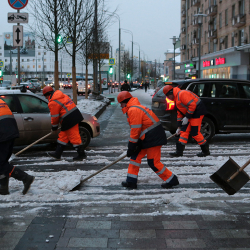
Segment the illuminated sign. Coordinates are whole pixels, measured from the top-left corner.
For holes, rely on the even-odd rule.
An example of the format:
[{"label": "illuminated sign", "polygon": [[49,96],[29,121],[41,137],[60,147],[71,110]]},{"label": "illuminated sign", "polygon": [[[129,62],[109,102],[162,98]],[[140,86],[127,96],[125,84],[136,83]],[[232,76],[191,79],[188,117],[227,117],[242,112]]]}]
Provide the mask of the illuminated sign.
[{"label": "illuminated sign", "polygon": [[180,66],[176,66],[175,69],[177,70],[182,68]]},{"label": "illuminated sign", "polygon": [[203,61],[203,67],[207,67],[217,65],[221,65],[226,63],[225,60],[225,58],[215,58],[217,59],[213,59],[209,61]]},{"label": "illuminated sign", "polygon": [[185,68],[194,67],[194,65],[190,63],[191,64],[185,64]]}]

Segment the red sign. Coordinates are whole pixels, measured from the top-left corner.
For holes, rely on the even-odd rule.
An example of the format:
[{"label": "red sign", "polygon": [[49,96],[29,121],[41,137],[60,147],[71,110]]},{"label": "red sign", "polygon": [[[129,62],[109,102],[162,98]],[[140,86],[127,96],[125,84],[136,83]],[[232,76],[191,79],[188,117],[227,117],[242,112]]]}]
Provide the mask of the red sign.
[{"label": "red sign", "polygon": [[215,60],[215,64],[218,65],[225,64],[225,58],[216,58]]},{"label": "red sign", "polygon": [[28,4],[28,0],[8,0],[9,5],[14,9],[19,10],[24,8]]},{"label": "red sign", "polygon": [[211,61],[203,61],[203,67],[209,67],[211,65],[210,62]]}]

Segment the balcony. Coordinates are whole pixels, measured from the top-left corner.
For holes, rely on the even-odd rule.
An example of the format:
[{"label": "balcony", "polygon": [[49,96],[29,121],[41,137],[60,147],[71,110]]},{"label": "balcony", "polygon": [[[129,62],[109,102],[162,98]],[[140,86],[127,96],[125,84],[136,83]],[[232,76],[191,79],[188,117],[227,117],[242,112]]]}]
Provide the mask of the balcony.
[{"label": "balcony", "polygon": [[182,44],[180,49],[182,50],[186,50],[186,44]]},{"label": "balcony", "polygon": [[213,16],[217,14],[217,5],[213,5],[209,7],[206,11],[207,15],[209,16]]},{"label": "balcony", "polygon": [[192,5],[195,6],[200,6],[200,0],[192,0]]},{"label": "balcony", "polygon": [[199,39],[197,38],[193,38],[192,43],[194,45],[199,45]]},{"label": "balcony", "polygon": [[232,26],[235,27],[240,27],[245,25],[246,23],[246,15],[239,14],[239,15],[233,17],[232,22]]},{"label": "balcony", "polygon": [[182,17],[186,17],[186,10],[184,9],[182,9],[181,14]]},{"label": "balcony", "polygon": [[193,21],[192,22],[193,27],[194,26],[198,26],[199,25],[198,22],[198,17],[194,17]]},{"label": "balcony", "polygon": [[186,28],[184,27],[182,27],[181,32],[182,34],[186,32]]},{"label": "balcony", "polygon": [[208,31],[208,37],[209,39],[213,39],[217,38],[217,30],[212,29]]}]

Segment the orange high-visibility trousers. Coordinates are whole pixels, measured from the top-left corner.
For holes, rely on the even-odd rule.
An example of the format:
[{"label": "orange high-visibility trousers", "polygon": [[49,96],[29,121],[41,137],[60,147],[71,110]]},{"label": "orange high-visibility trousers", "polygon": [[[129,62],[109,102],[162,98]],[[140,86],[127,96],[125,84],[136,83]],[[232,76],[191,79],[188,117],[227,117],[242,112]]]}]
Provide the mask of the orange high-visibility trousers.
[{"label": "orange high-visibility trousers", "polygon": [[60,144],[65,145],[69,142],[74,146],[72,147],[79,147],[77,146],[82,145],[82,141],[79,132],[79,124],[77,124],[71,128],[67,130],[63,131],[60,132],[59,135],[57,142]]},{"label": "orange high-visibility trousers", "polygon": [[154,147],[149,148],[145,149],[142,149],[138,154],[138,155],[131,156],[130,163],[128,167],[127,180],[127,182],[137,183],[138,175],[141,163],[142,158],[146,155],[147,155],[147,160],[148,164],[155,173],[164,181],[168,179],[172,176],[172,172],[165,167],[160,161],[161,155],[161,147],[163,146],[156,146]]},{"label": "orange high-visibility trousers", "polygon": [[[204,116],[205,115],[202,115],[198,118],[191,118],[190,117],[189,122],[187,126],[185,130],[184,128],[185,131],[181,131],[179,141],[180,142],[185,145],[188,141],[189,135],[190,133],[193,139],[194,138],[199,145],[202,145],[206,143],[206,141],[200,131],[201,127],[202,120]],[[182,128],[183,130],[183,127]]]}]

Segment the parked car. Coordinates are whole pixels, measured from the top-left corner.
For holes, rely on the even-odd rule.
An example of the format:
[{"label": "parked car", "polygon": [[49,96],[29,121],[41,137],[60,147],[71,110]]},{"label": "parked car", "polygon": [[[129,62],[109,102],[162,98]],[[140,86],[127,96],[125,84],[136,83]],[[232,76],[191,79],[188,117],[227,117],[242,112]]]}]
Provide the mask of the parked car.
[{"label": "parked car", "polygon": [[2,81],[4,82],[0,83],[0,87],[2,88],[6,88],[6,89],[11,87],[12,82],[9,80],[4,80]]},{"label": "parked car", "polygon": [[36,91],[41,92],[41,84],[38,82],[33,82],[34,87],[35,85]]},{"label": "parked car", "polygon": [[21,85],[19,86],[25,86],[26,88],[27,89],[34,93],[38,92],[37,91],[36,86],[31,82],[23,82],[19,84]]},{"label": "parked car", "polygon": [[[86,88],[85,83],[86,85],[85,81],[78,81],[77,94],[78,95],[83,94],[81,95],[85,94],[86,90]],[[91,92],[91,87],[89,83],[88,85],[88,94],[92,93]]]},{"label": "parked car", "polygon": [[[192,79],[179,81],[175,81],[167,84],[173,84],[173,87],[178,86],[182,89],[190,90],[201,98],[205,105],[208,112],[204,117],[202,122],[201,131],[206,140],[210,140],[216,134],[241,133],[250,133],[250,81],[235,79],[212,79]],[[175,133],[177,126],[177,115],[175,103],[167,98],[166,97],[163,92],[163,87],[152,97],[152,109],[160,120],[165,130]]]},{"label": "parked car", "polygon": [[[35,141],[47,134],[51,132],[51,120],[50,111],[48,107],[48,102],[43,97],[34,94],[29,91],[25,92],[21,92],[20,90],[0,90],[0,98],[6,102],[13,113],[17,123],[20,135],[20,137],[15,140],[15,145],[25,145],[30,144]],[[84,147],[87,147],[90,142],[91,138],[97,137],[100,133],[100,126],[96,117],[90,115],[82,112],[84,119],[79,124],[79,129],[83,144]],[[54,134],[40,142],[43,143],[56,143],[57,139],[57,134]]]},{"label": "parked car", "polygon": [[66,89],[72,89],[72,83],[64,83],[63,88]]}]

